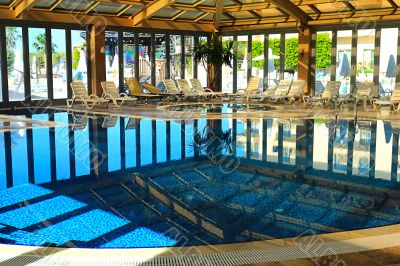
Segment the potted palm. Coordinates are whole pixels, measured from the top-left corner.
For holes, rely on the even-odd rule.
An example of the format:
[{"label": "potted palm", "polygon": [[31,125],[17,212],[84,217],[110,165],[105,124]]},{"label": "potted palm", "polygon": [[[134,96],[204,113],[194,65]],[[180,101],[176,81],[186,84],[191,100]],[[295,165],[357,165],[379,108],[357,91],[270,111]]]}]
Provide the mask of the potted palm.
[{"label": "potted palm", "polygon": [[222,68],[223,65],[226,65],[232,68],[235,55],[233,52],[233,46],[234,44],[232,40],[222,42],[222,41],[214,32],[211,36],[210,43],[204,40],[197,44],[194,48],[194,58],[196,63],[201,63],[207,69],[208,79],[208,85],[212,90],[217,91],[221,91],[220,84],[221,84]]}]

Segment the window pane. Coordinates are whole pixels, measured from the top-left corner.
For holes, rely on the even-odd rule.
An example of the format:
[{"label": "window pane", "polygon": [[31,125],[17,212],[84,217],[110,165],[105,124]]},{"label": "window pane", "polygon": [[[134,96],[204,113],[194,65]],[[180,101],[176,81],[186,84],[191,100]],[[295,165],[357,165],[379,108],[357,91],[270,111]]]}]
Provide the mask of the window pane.
[{"label": "window pane", "polygon": [[30,78],[31,94],[32,100],[39,100],[48,98],[47,78],[46,59],[46,33],[44,28],[28,28],[29,40],[29,52],[30,74]]},{"label": "window pane", "polygon": [[261,82],[259,83],[260,89],[262,89],[264,82],[263,83],[264,71],[264,35],[253,35],[252,38],[252,54],[251,52],[252,58],[252,76],[256,76],[260,78]]},{"label": "window pane", "polygon": [[[233,91],[233,69],[230,67],[224,64],[222,67],[222,91],[232,93]],[[223,42],[233,41],[233,36],[223,36],[222,39]]]},{"label": "window pane", "polygon": [[248,66],[247,61],[248,38],[247,34],[246,36],[238,36],[237,39],[237,89],[239,90],[243,90],[246,88],[247,84],[247,70]]},{"label": "window pane", "polygon": [[73,80],[79,80],[83,81],[87,89],[87,52],[86,32],[79,30],[72,30],[71,33],[72,56],[72,76]]},{"label": "window pane", "polygon": [[181,40],[181,36],[179,35],[171,35],[170,38],[170,78],[175,80],[176,79],[180,79],[181,77],[181,61],[182,53]]},{"label": "window pane", "polygon": [[[273,63],[269,61],[268,78],[268,86],[275,84],[277,84],[279,80],[280,62],[280,34],[270,34],[269,37],[269,45],[268,43],[269,49],[269,58],[273,60]],[[273,65],[273,68],[271,68],[272,66]]]},{"label": "window pane", "polygon": [[315,93],[321,93],[324,89],[328,81],[330,81],[331,67],[332,45],[332,32],[317,32],[316,43],[316,63],[315,86]]},{"label": "window pane", "polygon": [[165,34],[157,34],[155,35],[156,45],[155,59],[156,67],[156,86],[160,88],[160,87],[164,87],[163,86],[162,80],[165,79],[165,75],[166,57],[166,39]]},{"label": "window pane", "polygon": [[350,84],[351,66],[352,64],[351,59],[352,37],[352,30],[347,30],[343,31],[337,31],[337,45],[336,80],[341,82],[340,94],[346,94],[350,93]]},{"label": "window pane", "polygon": [[118,46],[118,32],[108,31],[106,31],[106,41],[105,39],[106,47],[105,51],[106,63],[106,80],[109,81],[113,81],[118,89],[119,85],[119,67]]},{"label": "window pane", "polygon": [[[205,87],[207,86],[207,66],[203,65],[202,62],[199,62],[197,65],[197,77],[200,81],[204,88]],[[199,43],[202,42],[207,42],[207,37],[199,37]]]},{"label": "window pane", "polygon": [[[130,77],[134,77],[135,75],[135,70],[134,65],[135,67],[134,54],[134,33],[124,32],[123,35],[123,53],[124,73],[124,78]],[[124,82],[125,84],[125,79]]]},{"label": "window pane", "polygon": [[52,56],[53,82],[53,88],[54,98],[57,99],[67,98],[67,92],[68,86],[67,82],[66,59],[66,35],[65,30],[61,29],[51,29],[52,47],[53,51]]},{"label": "window pane", "polygon": [[7,59],[8,79],[9,101],[20,101],[25,99],[24,92],[24,67],[23,60],[22,27],[6,27],[6,41]]},{"label": "window pane", "polygon": [[360,82],[369,81],[373,82],[374,62],[375,40],[375,29],[368,29],[366,30],[358,30],[357,51],[357,70],[356,74],[357,88]]},{"label": "window pane", "polygon": [[289,34],[285,34],[285,67],[284,78],[286,79],[290,79],[297,80],[298,72],[298,34],[296,33],[293,33]]},{"label": "window pane", "polygon": [[382,95],[387,91],[392,91],[394,87],[396,80],[396,76],[397,72],[396,68],[397,64],[397,56],[398,34],[398,28],[388,28],[381,30],[381,47],[380,52],[379,75],[379,94]]},{"label": "window pane", "polygon": [[151,34],[145,33],[140,33],[139,36],[139,82],[142,83],[151,83]]},{"label": "window pane", "polygon": [[194,37],[192,36],[185,36],[185,77],[188,81],[189,80],[193,78],[194,66],[193,50],[194,48]]}]

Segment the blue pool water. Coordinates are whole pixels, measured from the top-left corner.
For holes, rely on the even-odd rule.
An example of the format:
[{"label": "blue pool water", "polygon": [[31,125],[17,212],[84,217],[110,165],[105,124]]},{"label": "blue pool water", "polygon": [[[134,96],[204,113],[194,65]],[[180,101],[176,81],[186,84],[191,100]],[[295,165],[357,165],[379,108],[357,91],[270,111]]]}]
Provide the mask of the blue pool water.
[{"label": "blue pool water", "polygon": [[165,247],[233,243],[375,227],[400,223],[399,162],[399,144],[400,123],[387,121],[325,120],[321,119],[285,120],[275,118],[246,120],[234,119],[210,120],[157,120],[122,117],[87,116],[58,112],[26,116],[36,120],[66,123],[58,127],[8,130],[9,124],[0,122],[0,243],[24,245],[97,248]]}]

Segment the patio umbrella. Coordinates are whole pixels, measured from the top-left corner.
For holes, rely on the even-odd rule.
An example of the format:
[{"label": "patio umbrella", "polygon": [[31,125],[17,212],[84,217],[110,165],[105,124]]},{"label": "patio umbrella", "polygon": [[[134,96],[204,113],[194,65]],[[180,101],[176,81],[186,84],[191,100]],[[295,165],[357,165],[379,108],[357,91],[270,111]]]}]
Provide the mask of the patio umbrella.
[{"label": "patio umbrella", "polygon": [[387,121],[382,122],[384,123],[384,129],[385,141],[387,144],[391,142],[390,141],[392,136],[393,129],[392,128],[391,122]]},{"label": "patio umbrella", "polygon": [[344,54],[341,61],[340,68],[340,73],[339,71],[340,76],[345,77],[349,75],[350,75],[351,71],[349,62],[347,54]]},{"label": "patio umbrella", "polygon": [[36,56],[33,56],[32,60],[31,69],[31,77],[34,79],[38,78],[37,77],[37,60]]},{"label": "patio umbrella", "polygon": [[118,54],[115,54],[111,67],[111,71],[113,75],[117,73],[118,71],[118,65],[119,59]]},{"label": "patio umbrella", "polygon": [[388,64],[386,72],[386,77],[389,78],[396,78],[397,73],[396,69],[396,65],[394,56],[391,54],[389,58]]},{"label": "patio umbrella", "polygon": [[84,74],[87,70],[86,56],[83,50],[81,50],[80,53],[80,57],[78,62],[77,73],[74,79],[79,80],[83,80]]}]

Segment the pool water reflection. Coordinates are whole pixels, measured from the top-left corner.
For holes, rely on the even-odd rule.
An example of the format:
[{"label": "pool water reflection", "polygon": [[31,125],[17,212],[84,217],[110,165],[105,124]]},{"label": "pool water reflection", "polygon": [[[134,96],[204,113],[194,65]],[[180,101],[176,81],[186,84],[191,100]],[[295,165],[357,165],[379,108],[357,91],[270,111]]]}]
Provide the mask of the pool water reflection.
[{"label": "pool water reflection", "polygon": [[[175,121],[155,120],[124,117],[84,116],[59,113],[31,115],[34,120],[64,122],[71,125],[46,128],[23,129],[0,133],[0,243],[104,248],[125,247],[148,247],[229,243],[295,236],[301,234],[328,232],[373,227],[398,223],[400,211],[398,148],[400,123],[384,121],[324,120],[320,119],[290,120],[272,118],[249,120],[236,119]],[[224,158],[235,159],[234,167],[223,164]],[[176,230],[189,240],[185,243],[176,238]]]}]

